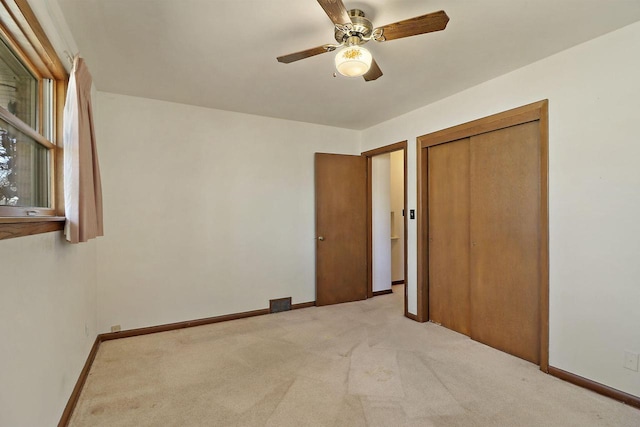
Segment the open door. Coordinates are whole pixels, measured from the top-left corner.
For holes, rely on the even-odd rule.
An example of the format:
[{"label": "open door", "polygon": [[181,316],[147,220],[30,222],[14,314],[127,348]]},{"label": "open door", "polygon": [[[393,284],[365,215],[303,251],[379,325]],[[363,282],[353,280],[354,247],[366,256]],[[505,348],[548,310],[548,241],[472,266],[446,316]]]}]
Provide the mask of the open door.
[{"label": "open door", "polygon": [[367,299],[367,182],[366,157],[360,156],[315,153],[316,234],[316,304],[320,306]]}]

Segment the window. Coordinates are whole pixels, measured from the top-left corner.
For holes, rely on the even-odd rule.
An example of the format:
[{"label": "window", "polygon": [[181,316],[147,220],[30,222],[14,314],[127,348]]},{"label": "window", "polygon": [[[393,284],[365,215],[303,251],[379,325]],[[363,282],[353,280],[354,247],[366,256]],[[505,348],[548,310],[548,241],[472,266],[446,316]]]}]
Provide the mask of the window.
[{"label": "window", "polygon": [[50,208],[50,150],[40,143],[13,126],[7,121],[0,118],[0,206],[18,207],[23,209],[36,208]]},{"label": "window", "polygon": [[[62,178],[58,164],[61,160],[61,148],[56,143],[61,140],[62,124],[62,111],[66,86],[68,77],[66,72],[26,0],[3,0],[0,4],[0,239],[43,231],[42,224],[32,227],[24,225],[63,220]],[[23,224],[20,228],[14,224]]]},{"label": "window", "polygon": [[38,81],[20,61],[7,45],[5,41],[0,40],[0,79],[0,105],[34,129],[37,128],[37,100]]}]

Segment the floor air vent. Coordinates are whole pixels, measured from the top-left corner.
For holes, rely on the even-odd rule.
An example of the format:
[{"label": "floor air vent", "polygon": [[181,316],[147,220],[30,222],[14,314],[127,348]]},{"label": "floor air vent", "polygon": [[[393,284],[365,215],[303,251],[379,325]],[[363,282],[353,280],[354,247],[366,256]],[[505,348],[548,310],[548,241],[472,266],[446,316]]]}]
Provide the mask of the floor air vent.
[{"label": "floor air vent", "polygon": [[273,299],[269,301],[269,312],[274,313],[286,311],[291,311],[291,297],[286,297],[288,298]]}]

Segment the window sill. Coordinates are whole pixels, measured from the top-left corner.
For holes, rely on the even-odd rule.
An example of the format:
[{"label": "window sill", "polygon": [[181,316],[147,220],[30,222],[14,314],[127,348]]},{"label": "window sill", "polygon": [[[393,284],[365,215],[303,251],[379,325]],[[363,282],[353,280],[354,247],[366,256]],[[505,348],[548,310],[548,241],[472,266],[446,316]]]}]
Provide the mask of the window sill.
[{"label": "window sill", "polygon": [[50,216],[46,217],[0,217],[0,240],[57,231],[64,229],[65,221],[65,217],[57,217]]},{"label": "window sill", "polygon": [[31,216],[27,217],[0,217],[0,224],[30,223],[39,222],[64,222],[66,218],[62,216]]}]

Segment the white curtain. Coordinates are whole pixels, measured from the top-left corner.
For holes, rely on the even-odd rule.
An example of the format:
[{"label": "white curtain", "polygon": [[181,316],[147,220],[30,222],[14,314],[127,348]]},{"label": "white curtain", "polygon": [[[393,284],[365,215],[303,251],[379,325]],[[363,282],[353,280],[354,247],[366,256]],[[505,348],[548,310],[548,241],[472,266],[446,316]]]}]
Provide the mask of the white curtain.
[{"label": "white curtain", "polygon": [[92,78],[83,59],[76,55],[69,81],[64,111],[64,125],[63,129],[64,143],[64,192],[66,221],[65,232],[66,239],[72,243],[85,242],[90,239],[103,235],[102,193],[92,111],[91,94]]}]

